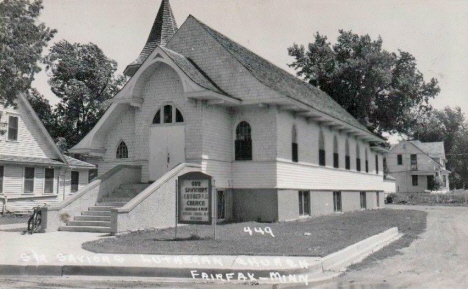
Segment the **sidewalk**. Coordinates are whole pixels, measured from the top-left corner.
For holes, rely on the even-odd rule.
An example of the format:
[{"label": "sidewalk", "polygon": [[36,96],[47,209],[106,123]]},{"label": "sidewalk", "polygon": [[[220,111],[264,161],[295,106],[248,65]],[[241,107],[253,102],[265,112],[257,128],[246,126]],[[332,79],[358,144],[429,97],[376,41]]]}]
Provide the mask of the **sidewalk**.
[{"label": "sidewalk", "polygon": [[62,276],[84,275],[89,276],[118,276],[170,278],[177,280],[181,280],[197,282],[210,282],[273,283],[300,283],[305,284],[332,278],[338,275],[345,261],[347,266],[351,262],[380,248],[395,238],[384,232],[384,237],[374,236],[326,257],[257,256],[199,255],[151,255],[129,254],[103,254],[90,252],[81,248],[82,243],[99,239],[108,238],[108,235],[97,233],[55,232],[23,235],[19,232],[0,232],[0,275],[29,275]]}]

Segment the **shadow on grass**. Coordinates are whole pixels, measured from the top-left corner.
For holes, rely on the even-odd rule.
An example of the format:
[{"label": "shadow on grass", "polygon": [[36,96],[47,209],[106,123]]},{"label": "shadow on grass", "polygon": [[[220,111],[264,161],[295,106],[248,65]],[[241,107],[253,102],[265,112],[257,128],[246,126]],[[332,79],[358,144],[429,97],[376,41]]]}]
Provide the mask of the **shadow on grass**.
[{"label": "shadow on grass", "polygon": [[195,234],[193,234],[188,237],[180,238],[182,237],[172,238],[154,238],[151,240],[156,241],[169,241],[167,242],[176,241],[174,242],[181,241],[198,241],[211,239],[213,238],[205,237],[201,237]]}]

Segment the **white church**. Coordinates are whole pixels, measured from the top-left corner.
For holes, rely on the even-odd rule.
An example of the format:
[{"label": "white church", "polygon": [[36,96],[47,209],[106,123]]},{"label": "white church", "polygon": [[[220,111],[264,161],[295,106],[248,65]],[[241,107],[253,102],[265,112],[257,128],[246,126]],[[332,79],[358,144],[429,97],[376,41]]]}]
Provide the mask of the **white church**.
[{"label": "white church", "polygon": [[[379,146],[386,141],[371,133],[327,94],[290,74],[191,16],[178,28],[168,0],[163,0],[145,46],[137,59],[126,68],[125,74],[132,78],[113,99],[112,104],[103,117],[87,136],[71,150],[98,165],[99,177],[71,198],[47,211],[48,230],[118,232],[141,228],[157,228],[174,226],[175,194],[175,181],[178,175],[191,171],[201,171],[213,177],[217,191],[217,220],[274,222],[290,220],[333,213],[382,207],[384,202],[383,157],[388,151]],[[63,215],[71,217],[64,221]]]}]

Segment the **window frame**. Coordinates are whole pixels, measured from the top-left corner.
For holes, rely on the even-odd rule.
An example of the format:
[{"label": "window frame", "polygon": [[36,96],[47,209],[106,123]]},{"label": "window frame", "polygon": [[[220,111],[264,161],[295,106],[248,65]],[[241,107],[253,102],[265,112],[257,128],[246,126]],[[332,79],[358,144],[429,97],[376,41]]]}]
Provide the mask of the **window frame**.
[{"label": "window frame", "polygon": [[[6,140],[10,142],[18,142],[19,140],[19,116],[15,115],[8,115],[8,122],[6,136]],[[16,135],[15,139],[11,139],[10,136],[10,132],[11,128],[10,123],[11,125],[11,119],[16,119]]]},{"label": "window frame", "polygon": [[350,156],[349,141],[350,140],[346,139],[345,146],[345,169],[347,170],[351,170]]},{"label": "window frame", "polygon": [[376,174],[379,174],[379,161],[378,154],[375,154],[375,164]]},{"label": "window frame", "polygon": [[[72,170],[70,174],[70,191],[71,193],[75,193],[78,192],[79,188],[80,171]],[[77,180],[76,184],[74,184],[73,180],[74,180],[73,176],[74,174],[77,175],[76,181]],[[74,186],[76,186],[76,189],[74,189]]]},{"label": "window frame", "polygon": [[325,140],[324,135],[322,130],[320,130],[319,135],[319,165],[322,166],[326,166],[326,157]]},{"label": "window frame", "polygon": [[367,209],[367,193],[365,191],[361,191],[360,194],[360,208],[363,209]]},{"label": "window frame", "polygon": [[[252,127],[248,121],[244,120],[242,120],[235,126],[234,133],[234,160],[237,161],[252,161],[253,159],[253,150],[252,131]],[[248,127],[248,137],[243,135],[243,139],[237,139],[240,134],[239,135],[237,130],[241,128],[241,124],[246,124]],[[240,149],[245,148],[249,149],[247,152],[243,150]],[[244,131],[241,133],[245,133]]]},{"label": "window frame", "polygon": [[367,149],[366,147],[365,154],[365,167],[366,173],[369,173],[369,168],[368,153]]},{"label": "window frame", "polygon": [[361,170],[361,164],[360,151],[360,147],[358,143],[356,145],[356,171],[360,172]]},{"label": "window frame", "polygon": [[333,191],[333,200],[334,212],[342,212],[342,195],[341,191]]},{"label": "window frame", "polygon": [[292,130],[292,145],[291,158],[292,162],[296,162],[296,164],[299,160],[298,142],[297,139],[297,130],[295,125],[293,125]]},{"label": "window frame", "polygon": [[4,176],[5,174],[5,167],[2,165],[0,165],[0,194],[3,194]]},{"label": "window frame", "polygon": [[[55,173],[55,169],[53,168],[45,168],[44,171],[44,194],[54,194]],[[46,177],[49,175],[46,173],[52,171],[52,179]],[[50,192],[46,191],[48,185],[52,184],[51,190]],[[48,182],[49,180],[49,184]],[[50,182],[51,180],[51,184]]]},{"label": "window frame", "polygon": [[311,216],[311,210],[310,195],[310,191],[298,191],[298,198],[299,212],[299,216]]},{"label": "window frame", "polygon": [[[35,176],[35,167],[24,167],[23,172],[23,194],[29,194],[27,195],[34,194]],[[32,170],[32,178],[28,178],[27,173],[28,170]],[[29,185],[30,183],[31,185],[31,191],[26,191],[26,190]]]},{"label": "window frame", "polygon": [[397,165],[403,165],[403,155],[401,154],[397,154]]},{"label": "window frame", "polygon": [[419,186],[419,180],[418,175],[412,175],[412,186]]},{"label": "window frame", "polygon": [[[174,125],[181,124],[185,123],[185,118],[183,113],[177,106],[172,103],[166,103],[162,105],[161,105],[155,113],[152,119],[151,120],[151,125]],[[165,108],[166,107],[167,107],[170,106],[171,108],[170,112],[171,116],[170,122],[166,122],[165,117],[166,117]],[[159,113],[159,122],[156,121],[156,117],[158,116]],[[178,121],[178,120],[179,115],[181,117],[182,121]]]},{"label": "window frame", "polygon": [[338,141],[336,135],[334,136],[333,145],[333,167],[335,168],[339,168],[339,156]]},{"label": "window frame", "polygon": [[124,159],[128,159],[129,157],[129,153],[128,146],[127,146],[125,141],[123,140],[121,140],[118,145],[116,150],[115,151],[115,157],[117,160]]}]

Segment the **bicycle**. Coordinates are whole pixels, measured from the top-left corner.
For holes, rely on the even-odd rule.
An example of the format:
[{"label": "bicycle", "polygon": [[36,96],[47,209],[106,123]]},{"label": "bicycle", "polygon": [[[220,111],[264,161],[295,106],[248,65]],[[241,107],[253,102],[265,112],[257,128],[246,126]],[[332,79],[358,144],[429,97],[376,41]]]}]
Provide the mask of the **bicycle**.
[{"label": "bicycle", "polygon": [[[42,207],[38,205],[39,206],[34,207],[33,210],[32,214],[31,214],[27,224],[28,224],[27,231],[24,233],[28,232],[30,234],[36,233],[40,231],[42,227],[41,228],[42,216],[41,209]],[[44,208],[46,205],[47,204],[44,204]]]}]

